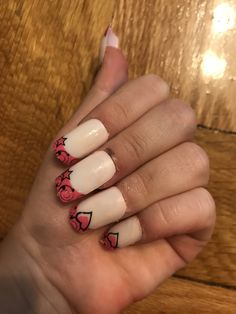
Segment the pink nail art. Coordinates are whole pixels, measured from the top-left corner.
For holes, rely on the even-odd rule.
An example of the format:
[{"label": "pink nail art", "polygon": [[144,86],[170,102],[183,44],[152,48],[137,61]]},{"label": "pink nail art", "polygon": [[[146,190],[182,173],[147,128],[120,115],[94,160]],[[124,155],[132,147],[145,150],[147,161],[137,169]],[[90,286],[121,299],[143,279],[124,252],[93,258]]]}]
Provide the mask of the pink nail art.
[{"label": "pink nail art", "polygon": [[83,196],[83,195],[74,189],[71,184],[70,177],[70,176],[73,171],[69,170],[66,170],[66,171],[56,178],[55,182],[56,184],[57,194],[61,201],[67,203],[65,202],[69,202],[79,198]]},{"label": "pink nail art", "polygon": [[106,142],[109,136],[108,132],[102,122],[97,119],[91,119],[79,125],[64,136],[59,139],[53,144],[53,148],[56,154],[56,157],[63,163],[67,165],[71,166],[78,162],[90,153]]},{"label": "pink nail art", "polygon": [[84,195],[86,195],[95,190],[100,186],[111,179],[116,172],[116,168],[113,160],[107,152],[103,151],[97,151],[82,160],[71,167],[59,176],[56,179],[56,187],[58,196],[62,202],[69,202],[82,197]]},{"label": "pink nail art", "polygon": [[103,246],[105,246],[105,248],[110,249],[112,250],[117,248],[118,246],[119,233],[114,233],[110,232],[108,233],[107,233],[101,241],[100,241]]},{"label": "pink nail art", "polygon": [[71,226],[77,231],[86,231],[89,227],[92,217],[92,212],[78,212],[76,211],[77,207],[75,205],[70,211],[70,216],[69,218]]},{"label": "pink nail art", "polygon": [[57,158],[63,163],[69,166],[70,166],[74,164],[79,161],[79,159],[72,156],[65,150],[65,141],[68,139],[64,137],[62,137],[56,141],[53,145],[53,148],[55,152]]}]

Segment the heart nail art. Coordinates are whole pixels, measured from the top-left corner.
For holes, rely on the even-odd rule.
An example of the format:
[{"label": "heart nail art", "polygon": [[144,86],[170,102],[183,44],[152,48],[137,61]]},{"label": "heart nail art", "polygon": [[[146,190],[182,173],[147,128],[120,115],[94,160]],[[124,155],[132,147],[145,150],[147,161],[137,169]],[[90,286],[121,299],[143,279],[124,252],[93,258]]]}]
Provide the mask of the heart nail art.
[{"label": "heart nail art", "polygon": [[72,226],[76,231],[86,231],[89,227],[92,217],[92,211],[90,212],[76,212],[76,207],[75,207],[71,209],[70,214],[70,223]]},{"label": "heart nail art", "polygon": [[69,166],[70,166],[74,164],[79,161],[79,159],[72,156],[66,151],[65,146],[65,142],[67,139],[66,137],[62,137],[56,141],[53,145],[53,148],[55,152],[56,157],[63,163]]},{"label": "heart nail art", "polygon": [[119,233],[114,233],[110,232],[105,235],[105,236],[101,241],[102,244],[108,249],[114,249],[118,247],[118,245]]},{"label": "heart nail art", "polygon": [[116,224],[108,231],[100,242],[108,249],[124,248],[130,245],[134,245],[142,239],[142,228],[138,217],[136,216],[132,216],[121,221]]}]

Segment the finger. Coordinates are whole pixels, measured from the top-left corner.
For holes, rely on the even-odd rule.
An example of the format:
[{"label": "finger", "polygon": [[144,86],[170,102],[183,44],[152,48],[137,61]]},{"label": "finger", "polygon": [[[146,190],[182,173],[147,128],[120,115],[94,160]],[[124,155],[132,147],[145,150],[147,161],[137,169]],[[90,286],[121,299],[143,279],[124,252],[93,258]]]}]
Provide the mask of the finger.
[{"label": "finger", "polygon": [[106,99],[127,81],[128,77],[128,68],[127,61],[122,52],[118,47],[118,38],[109,27],[108,30],[105,34],[101,44],[100,53],[104,54],[101,61],[102,61],[100,69],[97,74],[93,85],[86,97],[83,101],[78,110],[73,116],[70,120],[60,131],[57,136],[57,138],[61,136],[66,133],[73,128],[93,109],[100,103]]},{"label": "finger", "polygon": [[[141,167],[138,170],[122,180],[117,185],[95,194],[83,201],[71,210],[70,215],[70,220],[73,227],[77,230],[95,229],[110,223],[115,222],[125,217],[130,216],[142,210],[155,202],[204,185],[208,183],[209,174],[208,159],[205,152],[198,146],[193,143],[184,143],[167,152]],[[83,185],[85,181],[90,182],[92,178],[85,177],[80,181]],[[63,197],[64,192],[63,187],[58,191],[59,197]],[[80,224],[82,220],[88,221],[80,229]]]},{"label": "finger", "polygon": [[[103,240],[103,244],[109,249],[120,248],[135,244],[137,242],[145,243],[164,238],[169,238],[173,236],[187,234],[195,236],[198,232],[198,240],[206,242],[209,240],[213,229],[215,218],[215,205],[213,200],[208,191],[202,188],[198,188],[172,197],[153,204],[153,205],[147,208],[137,215],[126,219],[115,225],[107,232]],[[190,253],[195,256],[199,251],[195,252],[200,248],[193,246],[193,252]]]},{"label": "finger", "polygon": [[170,237],[183,234],[188,234],[201,241],[208,241],[212,235],[215,219],[215,204],[213,198],[207,190],[203,188],[197,188],[161,201],[154,204],[141,212],[138,216],[138,218],[142,227],[142,242],[149,242],[158,239]]},{"label": "finger", "polygon": [[110,98],[103,102],[93,110],[86,117],[79,126],[66,135],[57,140],[54,146],[56,156],[64,162],[68,164],[84,157],[102,145],[110,138],[124,129],[134,122],[150,109],[168,97],[169,90],[167,84],[158,77],[154,75],[148,75],[129,82],[110,97]]},{"label": "finger", "polygon": [[128,78],[128,67],[126,59],[121,50],[117,48],[113,47],[107,47],[101,67],[95,79],[94,84],[87,95],[83,102],[79,108],[78,112],[73,116],[71,120],[74,120],[76,124],[91,111],[99,104],[106,99],[113,93],[120,88],[123,84],[127,82]]},{"label": "finger", "polygon": [[136,122],[113,138],[99,149],[109,152],[115,162],[117,171],[110,181],[105,184],[103,188],[109,187],[138,168],[145,163],[160,155],[179,144],[192,139],[196,128],[196,117],[194,112],[190,106],[179,100],[170,99],[164,102],[149,111]]},{"label": "finger", "polygon": [[130,290],[132,293],[132,300],[138,301],[148,295],[164,281],[185,265],[184,261],[180,258],[166,240],[157,240],[150,243],[130,246],[122,249],[112,250],[111,253],[108,249],[107,254],[113,257],[115,261],[119,263],[120,267],[125,270],[125,273],[128,274],[128,280],[130,283]]}]

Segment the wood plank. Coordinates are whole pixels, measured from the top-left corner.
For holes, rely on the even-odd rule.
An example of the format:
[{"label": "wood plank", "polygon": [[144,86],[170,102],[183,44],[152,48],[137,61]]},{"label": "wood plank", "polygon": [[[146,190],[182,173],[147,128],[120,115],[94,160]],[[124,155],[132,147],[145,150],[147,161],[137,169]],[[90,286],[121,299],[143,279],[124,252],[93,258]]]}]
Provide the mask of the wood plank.
[{"label": "wood plank", "polygon": [[116,2],[116,7],[114,23],[126,52],[131,66],[131,77],[137,76],[151,72],[159,74],[169,82],[172,88],[173,95],[180,97],[190,102],[196,109],[200,123],[213,127],[217,127],[226,130],[236,130],[236,112],[235,108],[236,88],[236,64],[235,51],[236,47],[235,34],[235,27],[224,32],[218,32],[230,26],[229,23],[234,23],[234,16],[236,8],[235,0],[229,0],[220,7],[223,1],[215,0],[174,0],[170,1],[162,0],[158,1],[152,0],[121,0]]},{"label": "wood plank", "polygon": [[232,314],[236,313],[236,291],[232,291],[228,289],[217,287],[211,287],[207,285],[200,284],[179,279],[173,278],[170,279],[146,299],[135,304],[125,311],[124,314],[155,314],[174,313],[178,314],[182,313],[187,314],[209,314]]},{"label": "wood plank", "polygon": [[215,199],[217,207],[217,220],[215,232],[212,240],[205,250],[200,255],[189,267],[179,273],[190,278],[196,278],[208,281],[216,282],[227,285],[236,287],[236,247],[235,243],[236,235],[236,212],[235,208],[236,200],[236,167],[235,163],[236,145],[236,136],[202,129],[197,131],[197,141],[208,153],[210,157],[211,167],[211,179],[209,187]]},{"label": "wood plank", "polygon": [[[0,237],[4,236],[19,215],[29,191],[38,166],[53,135],[60,126],[69,118],[88,89],[96,69],[100,38],[113,13],[114,1],[65,1],[26,0],[22,2],[14,0],[0,3],[0,117],[0,126],[3,131],[0,136],[0,177]],[[226,77],[221,80],[213,80],[208,87],[215,98],[206,95],[204,79],[200,74],[200,62],[197,58],[196,65],[192,60],[196,53],[202,54],[206,46],[207,42],[204,30],[210,22],[210,8],[213,8],[213,1],[170,1],[147,1],[121,0],[116,3],[115,27],[121,38],[131,65],[131,78],[149,71],[159,73],[172,84],[173,93],[181,96],[195,103],[200,121],[210,125],[232,130],[236,112],[233,111],[234,92],[226,95],[226,91],[220,84]],[[236,179],[235,158],[236,146],[235,136],[204,130],[198,130],[197,141],[204,146],[210,155],[212,163],[212,175],[210,188],[217,202],[218,217],[215,235],[208,247],[191,266],[180,272],[183,276],[235,286],[236,278],[236,264],[235,229]],[[230,60],[232,71],[236,68]],[[193,33],[197,28],[198,32],[194,38]],[[187,30],[178,32],[181,27]],[[225,105],[220,101],[225,98]]]},{"label": "wood plank", "polygon": [[87,92],[98,65],[98,53],[101,39],[112,15],[114,1],[88,0],[75,1],[71,0],[64,1],[34,0],[28,0],[22,1],[12,0],[10,1],[0,1],[0,116],[0,127],[2,131],[0,135],[0,178],[0,186],[1,190],[0,199],[0,236],[4,235],[17,218],[21,210],[25,199],[29,191],[38,166],[54,134],[68,119],[78,106],[80,99]]}]

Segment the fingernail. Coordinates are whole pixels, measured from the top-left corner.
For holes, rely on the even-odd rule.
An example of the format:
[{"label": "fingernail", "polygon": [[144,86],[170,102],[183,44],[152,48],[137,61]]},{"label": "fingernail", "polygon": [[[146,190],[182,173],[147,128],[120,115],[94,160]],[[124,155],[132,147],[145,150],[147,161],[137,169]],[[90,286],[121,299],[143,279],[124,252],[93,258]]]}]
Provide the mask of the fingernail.
[{"label": "fingernail", "polygon": [[110,25],[109,25],[107,29],[101,42],[100,51],[100,63],[102,63],[105,53],[105,51],[108,46],[116,48],[120,47],[119,46],[119,40],[115,33],[113,31]]},{"label": "fingernail", "polygon": [[71,209],[69,219],[72,226],[75,230],[80,231],[85,231],[88,229],[96,229],[98,228],[119,220],[124,214],[126,210],[126,204],[122,194],[117,187],[112,187],[104,191],[100,192],[81,202],[76,206]]},{"label": "fingernail", "polygon": [[142,236],[142,229],[139,220],[136,216],[134,216],[124,220],[117,224],[113,227],[105,234],[104,238],[100,241],[102,245],[103,245],[108,249],[113,249],[125,247],[132,245],[141,240]]},{"label": "fingernail", "polygon": [[57,158],[62,162],[67,165],[71,165],[75,163],[85,156],[93,151],[107,141],[109,135],[105,127],[102,122],[96,119],[90,119],[80,125],[74,129],[69,133],[56,141],[53,146]]},{"label": "fingernail", "polygon": [[115,165],[111,157],[104,151],[98,151],[85,158],[81,161],[68,169],[56,179],[56,187],[58,196],[62,202],[69,202],[77,199],[91,192],[112,178],[116,171]]}]

